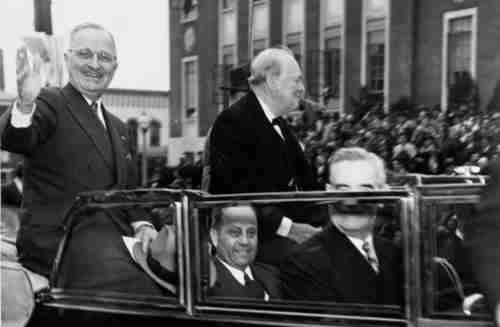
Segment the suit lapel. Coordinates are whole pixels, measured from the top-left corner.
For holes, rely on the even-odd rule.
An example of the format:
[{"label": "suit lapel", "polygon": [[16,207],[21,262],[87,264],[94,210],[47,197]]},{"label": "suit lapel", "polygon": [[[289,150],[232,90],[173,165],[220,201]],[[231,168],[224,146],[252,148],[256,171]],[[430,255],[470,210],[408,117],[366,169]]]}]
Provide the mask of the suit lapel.
[{"label": "suit lapel", "polygon": [[108,136],[106,131],[101,124],[95,117],[93,113],[91,112],[88,104],[81,94],[69,83],[61,90],[67,102],[69,111],[73,116],[77,122],[91,140],[94,145],[108,166],[113,170],[112,155],[112,150],[108,141]]},{"label": "suit lapel", "polygon": [[214,262],[216,269],[216,281],[210,293],[214,296],[233,297],[245,297],[243,286],[238,282],[224,265],[217,259],[215,259]]},{"label": "suit lapel", "polygon": [[354,302],[376,300],[376,290],[374,289],[377,281],[377,276],[369,264],[347,237],[330,223],[322,237],[322,241],[331,261],[333,267],[332,272],[336,287],[339,293],[343,296],[345,301]]},{"label": "suit lapel", "polygon": [[110,138],[113,149],[114,161],[116,168],[117,183],[116,187],[125,187],[126,185],[127,170],[126,151],[124,144],[125,140],[122,139],[122,137],[118,131],[116,125],[102,105],[103,116],[104,115]]},{"label": "suit lapel", "polygon": [[260,283],[271,298],[279,298],[280,294],[277,283],[271,273],[262,268],[258,265],[252,264],[251,268],[254,279]]}]

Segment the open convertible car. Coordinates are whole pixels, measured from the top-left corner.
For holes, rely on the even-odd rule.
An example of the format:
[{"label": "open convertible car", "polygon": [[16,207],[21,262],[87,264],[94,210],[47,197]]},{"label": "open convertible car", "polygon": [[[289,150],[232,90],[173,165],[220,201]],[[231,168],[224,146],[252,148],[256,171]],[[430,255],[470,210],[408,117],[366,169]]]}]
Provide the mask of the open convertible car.
[{"label": "open convertible car", "polygon": [[[485,183],[483,178],[462,178],[432,177],[415,175],[397,179],[397,185],[383,191],[350,192],[342,191],[212,195],[192,190],[146,189],[86,193],[79,196],[66,218],[66,232],[60,246],[48,287],[36,292],[36,308],[29,325],[48,325],[48,321],[70,324],[89,321],[96,317],[112,322],[131,322],[158,325],[172,322],[186,324],[207,325],[223,323],[280,326],[493,326],[480,291],[477,287],[463,248],[463,227],[475,214],[480,192]],[[375,235],[393,244],[401,258],[398,284],[393,287],[400,289],[401,299],[391,304],[361,303],[303,299],[271,298],[267,301],[232,297],[216,297],[209,292],[213,282],[213,270],[211,266],[212,247],[209,237],[209,229],[214,210],[224,205],[250,204],[257,208],[272,207],[311,216],[313,220],[322,214],[329,215],[332,209],[346,204],[376,209]],[[62,272],[66,259],[65,252],[86,219],[84,213],[89,211],[130,210],[140,208],[148,211],[158,228],[166,224],[174,226],[177,268],[175,282],[159,279],[155,281],[166,290],[164,296],[102,290],[94,291],[66,287]],[[134,259],[134,244],[124,237],[124,244]]]}]

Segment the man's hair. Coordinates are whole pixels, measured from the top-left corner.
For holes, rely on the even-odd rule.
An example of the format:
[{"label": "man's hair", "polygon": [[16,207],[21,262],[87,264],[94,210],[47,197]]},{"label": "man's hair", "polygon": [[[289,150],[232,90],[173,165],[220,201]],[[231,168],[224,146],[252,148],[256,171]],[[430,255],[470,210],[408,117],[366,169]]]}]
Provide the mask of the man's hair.
[{"label": "man's hair", "polygon": [[250,86],[257,86],[261,84],[266,80],[266,76],[269,74],[279,75],[281,72],[283,60],[282,61],[283,56],[287,56],[288,55],[293,57],[293,52],[288,48],[284,46],[277,46],[265,49],[258,54],[252,61],[251,66],[251,75],[248,79]]},{"label": "man's hair", "polygon": [[229,205],[220,206],[213,208],[211,218],[211,222],[210,226],[212,229],[219,230],[222,224],[222,222],[225,212],[226,209],[236,207],[247,207],[251,208],[257,218],[257,213],[255,208],[252,205],[248,204],[227,204]]},{"label": "man's hair", "polygon": [[383,160],[379,156],[360,147],[346,147],[338,149],[328,160],[328,172],[330,172],[330,167],[334,164],[341,162],[348,161],[366,161],[371,163],[375,169],[377,174],[377,187],[384,187],[386,184],[386,178],[385,165]]},{"label": "man's hair", "polygon": [[112,41],[113,46],[116,52],[116,43],[113,35],[106,29],[101,25],[95,23],[89,22],[85,22],[80,24],[79,24],[74,27],[73,28],[70,33],[69,46],[70,48],[76,34],[81,31],[87,29],[94,29],[103,31],[107,33],[110,37]]}]

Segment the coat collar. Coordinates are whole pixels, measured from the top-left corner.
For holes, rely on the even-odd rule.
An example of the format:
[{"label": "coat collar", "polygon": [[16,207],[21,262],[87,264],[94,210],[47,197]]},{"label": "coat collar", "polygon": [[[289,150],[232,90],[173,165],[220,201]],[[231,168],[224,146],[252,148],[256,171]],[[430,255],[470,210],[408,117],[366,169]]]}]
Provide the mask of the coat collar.
[{"label": "coat collar", "polygon": [[271,142],[273,148],[278,149],[283,147],[283,140],[276,130],[274,128],[266,115],[257,98],[255,94],[251,90],[246,97],[247,104],[246,102],[245,108],[249,108],[248,112],[250,112],[252,119],[255,123],[250,126],[254,126],[257,130],[258,140],[265,145],[269,145]]},{"label": "coat collar", "polygon": [[[342,300],[350,302],[373,296],[374,290],[377,284],[377,275],[369,264],[362,255],[349,240],[346,236],[339,231],[331,222],[320,235],[321,242],[330,259],[332,267],[332,277],[335,281],[336,290],[345,298]],[[356,276],[356,285],[353,284],[353,276]]]}]

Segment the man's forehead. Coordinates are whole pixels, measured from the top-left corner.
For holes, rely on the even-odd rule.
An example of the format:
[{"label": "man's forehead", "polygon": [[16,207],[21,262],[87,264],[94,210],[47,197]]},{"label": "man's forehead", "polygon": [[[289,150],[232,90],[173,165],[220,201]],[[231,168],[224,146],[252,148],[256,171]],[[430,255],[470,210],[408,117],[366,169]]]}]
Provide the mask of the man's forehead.
[{"label": "man's forehead", "polygon": [[342,161],[334,163],[330,167],[330,180],[333,185],[337,184],[354,185],[377,185],[378,180],[377,175],[376,167],[368,161],[358,160],[353,161]]},{"label": "man's forehead", "polygon": [[72,47],[78,46],[79,47],[105,47],[109,50],[115,51],[114,43],[112,37],[109,32],[101,29],[95,28],[85,28],[74,33],[70,41]]},{"label": "man's forehead", "polygon": [[256,216],[254,211],[251,207],[247,206],[240,206],[236,207],[231,207],[223,209],[222,215],[223,225],[230,224],[256,224],[257,222]]}]

